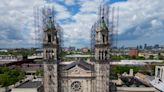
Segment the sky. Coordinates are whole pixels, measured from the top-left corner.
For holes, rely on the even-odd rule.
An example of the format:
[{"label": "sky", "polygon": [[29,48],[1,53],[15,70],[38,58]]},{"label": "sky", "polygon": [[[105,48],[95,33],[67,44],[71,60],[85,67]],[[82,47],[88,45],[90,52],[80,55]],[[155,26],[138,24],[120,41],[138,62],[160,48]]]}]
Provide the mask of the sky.
[{"label": "sky", "polygon": [[[108,0],[103,0],[111,7],[119,7],[119,15],[118,38],[117,46],[121,47],[122,46],[131,46],[142,45],[146,43],[149,45],[158,44],[164,45],[164,4],[163,6],[164,0]],[[43,0],[0,0],[0,10],[1,8],[0,15],[0,48],[19,48],[36,47],[36,39],[34,21],[34,11],[36,7],[44,6],[47,2]],[[61,26],[63,30],[64,46],[66,47],[70,46],[83,47],[90,47],[90,30],[92,26],[98,18],[97,14],[99,6],[102,0],[49,0],[48,3],[54,5],[56,12],[56,19],[57,23]]]}]

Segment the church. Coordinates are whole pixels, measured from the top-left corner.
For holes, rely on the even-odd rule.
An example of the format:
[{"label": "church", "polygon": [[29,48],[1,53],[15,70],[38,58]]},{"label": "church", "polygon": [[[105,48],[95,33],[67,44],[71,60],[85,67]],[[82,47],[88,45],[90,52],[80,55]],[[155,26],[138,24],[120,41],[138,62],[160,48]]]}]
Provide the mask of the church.
[{"label": "church", "polygon": [[45,25],[43,29],[43,39],[44,59],[44,88],[44,92],[109,92],[110,90],[109,84],[110,80],[109,78],[110,76],[110,43],[110,37],[109,32],[111,31],[109,27],[108,26],[108,22],[107,17],[108,9],[105,5],[101,5],[100,8],[99,13],[99,17],[92,30],[94,34],[92,38],[94,42],[93,46],[94,58],[89,62],[83,61],[65,62],[61,61],[60,52],[61,54],[60,36],[59,31],[53,23],[53,15],[46,13],[45,14],[46,17],[48,17],[46,21]]}]

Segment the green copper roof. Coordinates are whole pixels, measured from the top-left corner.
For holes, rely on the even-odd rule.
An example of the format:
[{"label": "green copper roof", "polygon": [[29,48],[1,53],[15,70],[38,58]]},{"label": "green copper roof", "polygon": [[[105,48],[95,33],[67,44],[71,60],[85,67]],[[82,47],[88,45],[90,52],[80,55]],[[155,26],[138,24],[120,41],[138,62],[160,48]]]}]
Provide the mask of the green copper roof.
[{"label": "green copper roof", "polygon": [[107,26],[103,18],[102,21],[101,20],[100,24],[101,22],[100,27],[103,29],[107,28]]}]

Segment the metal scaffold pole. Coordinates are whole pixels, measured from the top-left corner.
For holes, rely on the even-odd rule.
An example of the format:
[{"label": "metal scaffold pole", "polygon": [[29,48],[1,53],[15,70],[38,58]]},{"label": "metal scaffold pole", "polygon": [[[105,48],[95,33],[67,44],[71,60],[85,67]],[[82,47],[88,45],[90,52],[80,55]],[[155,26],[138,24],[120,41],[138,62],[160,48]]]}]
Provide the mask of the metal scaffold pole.
[{"label": "metal scaffold pole", "polygon": [[48,4],[49,2],[49,0],[46,0],[47,4],[46,4],[43,6],[41,6],[35,7],[34,12],[34,17],[35,35],[35,41],[36,47],[42,47],[43,49],[43,54],[44,76],[44,82],[43,80],[44,86],[44,92],[60,92],[60,85],[59,81],[60,83],[59,78],[60,78],[59,63],[61,59],[61,54],[63,45],[63,41],[62,36],[63,36],[62,29],[59,25],[55,20],[55,10],[54,5]]}]

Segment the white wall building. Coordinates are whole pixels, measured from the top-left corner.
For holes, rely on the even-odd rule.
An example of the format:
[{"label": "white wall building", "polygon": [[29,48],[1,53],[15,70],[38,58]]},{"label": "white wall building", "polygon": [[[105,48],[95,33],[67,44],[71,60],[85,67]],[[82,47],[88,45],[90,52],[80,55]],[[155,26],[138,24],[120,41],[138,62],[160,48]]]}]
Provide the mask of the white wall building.
[{"label": "white wall building", "polygon": [[152,81],[151,82],[152,85],[159,90],[163,92],[164,92],[164,65],[158,65],[157,67],[156,65],[155,72],[155,79]]}]

